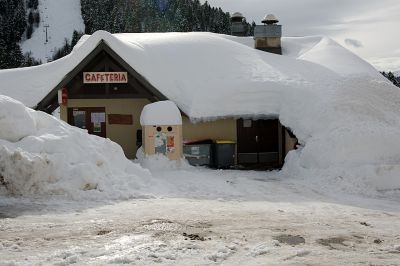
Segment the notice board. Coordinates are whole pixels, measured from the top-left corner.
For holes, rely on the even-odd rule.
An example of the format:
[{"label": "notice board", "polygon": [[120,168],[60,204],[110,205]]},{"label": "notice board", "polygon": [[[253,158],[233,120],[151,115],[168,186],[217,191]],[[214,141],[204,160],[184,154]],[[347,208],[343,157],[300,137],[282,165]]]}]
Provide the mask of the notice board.
[{"label": "notice board", "polygon": [[108,122],[111,126],[112,124],[127,125],[131,125],[133,124],[133,120],[132,115],[128,114],[108,114]]}]

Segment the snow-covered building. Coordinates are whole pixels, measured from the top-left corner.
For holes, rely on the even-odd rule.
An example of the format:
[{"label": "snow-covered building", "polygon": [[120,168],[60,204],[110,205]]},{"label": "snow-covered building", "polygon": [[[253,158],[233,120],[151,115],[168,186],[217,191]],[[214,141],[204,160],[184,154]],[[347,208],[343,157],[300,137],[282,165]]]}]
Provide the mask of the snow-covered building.
[{"label": "snow-covered building", "polygon": [[[121,36],[128,37],[127,41],[136,39],[135,35],[151,39],[157,37],[150,42],[162,44],[173,36],[179,39],[183,37],[182,42],[192,39],[208,39],[208,45],[213,45],[212,39],[225,41],[221,37],[210,34],[139,34],[111,35],[102,31],[103,36],[94,49],[68,73],[60,81],[45,97],[38,102],[36,109],[51,113],[59,106],[57,93],[64,89],[68,99],[65,104],[61,105],[60,118],[72,125],[86,129],[92,134],[109,138],[120,144],[129,158],[134,158],[138,147],[141,142],[141,126],[139,122],[140,114],[144,106],[152,102],[169,99],[175,100],[184,115],[183,130],[183,136],[185,140],[206,139],[225,139],[237,142],[238,150],[238,163],[265,163],[275,167],[282,165],[287,146],[284,141],[285,133],[284,129],[276,118],[272,119],[252,121],[253,116],[246,113],[241,113],[247,120],[239,119],[230,115],[215,113],[216,118],[208,117],[193,117],[187,111],[188,101],[193,102],[192,97],[201,94],[200,90],[208,91],[207,85],[204,81],[198,82],[196,89],[179,84],[180,80],[208,74],[198,70],[193,73],[184,74],[180,70],[170,72],[170,68],[175,68],[173,61],[161,68],[159,60],[165,55],[161,54],[155,61],[151,57],[139,59],[157,74],[158,84],[154,82],[153,78],[141,73],[141,67],[133,66],[125,56],[130,54],[129,50],[124,53],[119,52],[106,39]],[[180,69],[187,68],[186,72],[190,72],[191,64],[196,64],[196,59],[191,42],[185,48],[193,59],[176,67]],[[166,90],[159,87],[163,80],[171,78],[175,81]],[[181,90],[181,94],[186,98],[183,102],[171,97],[171,93],[177,93],[176,89]],[[171,59],[179,57],[179,50],[167,52]],[[209,104],[206,99],[199,107],[207,109]],[[204,69],[214,61],[202,62]],[[233,92],[227,91],[226,98],[232,97]],[[213,92],[207,92],[211,98]],[[174,44],[169,49],[175,50]],[[75,52],[79,51],[79,46]]]},{"label": "snow-covered building", "polygon": [[[93,50],[78,64],[37,104],[36,108],[51,113],[61,103],[60,118],[72,125],[86,129],[92,134],[109,138],[120,144],[129,158],[134,158],[137,150],[141,143],[141,128],[138,122],[141,111],[147,103],[168,99],[175,100],[169,95],[175,90],[180,90],[188,99],[200,93],[196,90],[208,90],[206,83],[199,83],[200,87],[195,89],[173,83],[168,91],[158,87],[151,77],[142,74],[141,67],[133,66],[126,57],[129,53],[129,49],[122,53],[107,41],[107,38],[122,36],[128,37],[123,42],[131,43],[139,34],[111,35],[104,32],[99,34],[104,35]],[[217,119],[204,119],[216,121],[193,121],[199,119],[190,115],[177,101],[185,118],[183,125],[183,137],[187,140],[206,139],[219,140],[217,139],[231,140],[237,142],[237,163],[244,164],[263,164],[273,167],[280,167],[283,163],[284,157],[289,150],[293,149],[294,143],[286,129],[279,122],[278,118],[252,120],[253,116],[246,113],[240,113],[242,119],[235,116],[216,113]],[[162,46],[170,41],[175,42],[174,38],[182,39],[182,49],[187,49],[191,54],[194,47],[190,42],[185,45],[186,40],[195,39],[209,39],[207,45],[214,45],[212,39],[216,38],[215,42],[223,36],[204,33],[196,34],[178,34],[142,34],[140,38],[157,38],[150,41]],[[257,49],[281,54],[280,25],[261,26],[255,38]],[[177,82],[185,77],[203,75],[202,70],[182,75],[180,71],[166,73],[168,68],[174,68],[174,61],[163,69],[155,66],[163,55],[156,59],[142,58],[143,62],[153,68],[160,81],[171,78]],[[192,68],[191,64],[196,64],[197,58],[193,52],[193,61],[184,63],[176,68]],[[179,50],[168,52],[171,59],[180,57]],[[57,93],[63,92],[66,100],[57,102]],[[274,36],[268,36],[271,32],[264,29],[270,27],[278,27],[278,31],[272,31]],[[215,58],[207,62],[202,63],[205,69],[219,58]],[[207,52],[214,53],[207,48],[201,52],[208,57]],[[205,100],[200,107],[205,109],[209,103]],[[227,92],[226,98],[231,97],[232,92]],[[169,49],[175,49],[173,44]],[[189,103],[180,102],[185,105]],[[80,46],[85,45],[85,41]]]},{"label": "snow-covered building", "polygon": [[[275,166],[282,166],[286,153],[293,148],[294,141],[287,127],[298,137],[300,145],[311,143],[304,153],[319,150],[313,163],[324,163],[344,159],[315,147],[332,145],[333,154],[340,154],[340,147],[349,145],[344,139],[329,135],[342,127],[353,128],[355,124],[372,118],[357,113],[367,113],[376,108],[364,103],[375,100],[375,96],[368,98],[368,94],[374,94],[378,90],[396,94],[373,67],[329,38],[319,36],[296,38],[280,38],[273,42],[283,54],[279,55],[254,49],[255,41],[252,37],[239,37],[207,33],[168,33],[116,34],[100,31],[90,36],[84,36],[70,55],[56,61],[36,67],[0,71],[0,93],[15,98],[30,107],[50,113],[59,107],[59,92],[63,90],[65,98],[60,110],[61,119],[73,125],[87,129],[89,133],[109,138],[122,146],[127,157],[134,159],[140,137],[140,113],[146,104],[162,100],[172,100],[183,113],[183,139],[216,139],[232,140],[237,143],[237,162],[241,164],[250,163],[263,163]],[[364,97],[363,104],[359,104],[360,95]],[[383,108],[390,108],[388,104],[382,104]],[[264,46],[269,41],[260,41]],[[358,105],[363,111],[357,110]]]}]

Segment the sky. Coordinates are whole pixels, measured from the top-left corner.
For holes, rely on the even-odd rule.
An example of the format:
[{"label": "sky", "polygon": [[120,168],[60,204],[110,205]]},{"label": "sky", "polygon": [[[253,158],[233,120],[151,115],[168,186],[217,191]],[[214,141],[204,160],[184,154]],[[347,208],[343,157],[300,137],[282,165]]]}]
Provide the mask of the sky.
[{"label": "sky", "polygon": [[239,11],[245,16],[248,22],[254,21],[259,25],[265,15],[271,13],[275,15],[283,26],[283,36],[298,36],[321,35],[328,36],[355,53],[382,71],[400,71],[400,0],[303,0],[299,1],[295,0],[208,0],[211,6],[220,7],[225,11],[232,13]]}]

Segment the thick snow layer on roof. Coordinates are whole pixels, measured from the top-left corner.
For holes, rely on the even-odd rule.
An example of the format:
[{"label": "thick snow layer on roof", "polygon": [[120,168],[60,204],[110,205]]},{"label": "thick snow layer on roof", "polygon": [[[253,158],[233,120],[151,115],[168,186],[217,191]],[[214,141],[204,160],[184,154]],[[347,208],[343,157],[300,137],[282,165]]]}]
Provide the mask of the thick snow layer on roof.
[{"label": "thick snow layer on roof", "polygon": [[178,108],[174,102],[170,101],[161,101],[152,103],[145,106],[142,111],[140,118],[140,123],[142,126],[149,125],[182,125],[182,119],[181,114]]},{"label": "thick snow layer on roof", "polygon": [[[306,37],[286,37],[282,38],[282,55],[311,62],[330,69],[339,74],[344,76],[355,75],[362,75],[366,74],[375,75],[377,71],[374,67],[328,37],[320,36],[310,36]],[[223,37],[229,40],[235,41],[249,47],[254,48],[254,41],[253,37],[238,37],[225,35]]]},{"label": "thick snow layer on roof", "polygon": [[52,89],[80,62],[103,40],[110,46],[129,64],[165,95],[176,103],[188,115],[194,119],[208,118],[231,115],[277,115],[280,103],[284,100],[280,96],[285,88],[294,89],[313,86],[322,87],[330,80],[339,80],[344,76],[357,74],[374,76],[378,73],[367,63],[333,41],[325,37],[283,38],[283,49],[285,56],[280,56],[259,51],[241,43],[253,43],[252,38],[244,38],[208,33],[158,33],[136,34],[117,34],[113,35],[100,30],[91,36],[84,36],[71,55],[54,62],[35,67],[0,71],[1,93],[21,101],[28,106],[33,107]]}]

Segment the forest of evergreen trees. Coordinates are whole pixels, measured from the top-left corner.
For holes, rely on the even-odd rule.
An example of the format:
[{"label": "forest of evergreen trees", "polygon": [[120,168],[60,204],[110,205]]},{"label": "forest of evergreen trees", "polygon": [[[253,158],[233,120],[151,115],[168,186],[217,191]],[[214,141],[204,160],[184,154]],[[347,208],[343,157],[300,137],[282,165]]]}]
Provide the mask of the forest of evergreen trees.
[{"label": "forest of evergreen trees", "polygon": [[205,31],[230,34],[230,14],[223,12],[221,8],[213,8],[206,2],[202,5],[199,0],[81,0],[82,10],[82,14],[86,28],[85,33],[90,34],[101,29],[114,33],[121,32],[168,32],[175,31],[179,32],[200,31]]},{"label": "forest of evergreen trees", "polygon": [[[0,69],[13,68],[17,67],[35,65],[40,63],[31,57],[30,53],[23,55],[19,43],[24,33],[26,32],[27,26],[35,23],[39,23],[38,13],[32,10],[37,10],[38,0],[0,0]],[[30,11],[31,17],[27,15],[27,7]],[[33,19],[32,23],[28,23],[28,19]]]},{"label": "forest of evergreen trees", "polygon": [[18,44],[25,30],[26,26],[26,20],[25,7],[24,0],[0,0],[0,64],[0,68],[6,68],[17,67],[21,65],[23,61],[23,58],[20,46]]}]

